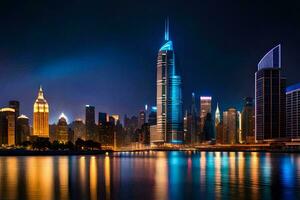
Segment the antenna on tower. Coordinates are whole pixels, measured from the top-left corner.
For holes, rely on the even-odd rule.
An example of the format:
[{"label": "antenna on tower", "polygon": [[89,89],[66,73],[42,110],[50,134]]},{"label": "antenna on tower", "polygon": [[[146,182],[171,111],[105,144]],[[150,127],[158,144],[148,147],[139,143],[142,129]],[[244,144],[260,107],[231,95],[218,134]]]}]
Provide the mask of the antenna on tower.
[{"label": "antenna on tower", "polygon": [[167,19],[165,21],[165,40],[168,41],[169,39],[169,19],[167,16]]}]

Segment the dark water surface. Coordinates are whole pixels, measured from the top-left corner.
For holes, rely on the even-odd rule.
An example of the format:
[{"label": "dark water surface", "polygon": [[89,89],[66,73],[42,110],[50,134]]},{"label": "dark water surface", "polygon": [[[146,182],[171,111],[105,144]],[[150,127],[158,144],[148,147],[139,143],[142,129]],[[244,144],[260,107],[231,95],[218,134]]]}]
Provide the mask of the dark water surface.
[{"label": "dark water surface", "polygon": [[39,156],[17,157],[0,157],[0,199],[39,199],[43,200],[52,199],[170,199],[244,199],[300,199],[300,154],[224,152],[172,152],[117,153],[107,156],[102,155],[96,156]]}]

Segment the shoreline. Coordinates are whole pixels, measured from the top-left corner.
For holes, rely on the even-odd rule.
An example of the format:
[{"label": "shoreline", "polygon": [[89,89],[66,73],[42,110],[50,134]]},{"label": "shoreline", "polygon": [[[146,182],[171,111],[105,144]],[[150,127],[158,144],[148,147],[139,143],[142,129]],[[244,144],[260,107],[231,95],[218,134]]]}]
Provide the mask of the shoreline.
[{"label": "shoreline", "polygon": [[0,150],[0,157],[9,156],[69,156],[92,155],[104,155],[107,153],[111,154],[111,153],[134,152],[141,152],[158,151],[162,151],[169,152],[173,151],[196,152],[248,152],[275,153],[300,153],[300,149],[271,149],[267,148],[261,149],[257,148],[249,149],[223,148],[225,147],[219,148],[213,148],[209,147],[207,148],[201,147],[203,148],[183,149],[174,149],[176,148],[170,149],[158,148],[152,149],[130,150],[119,150],[115,151],[111,150],[86,150],[80,151],[58,150],[46,150],[42,151],[36,150],[15,150],[17,149]]}]

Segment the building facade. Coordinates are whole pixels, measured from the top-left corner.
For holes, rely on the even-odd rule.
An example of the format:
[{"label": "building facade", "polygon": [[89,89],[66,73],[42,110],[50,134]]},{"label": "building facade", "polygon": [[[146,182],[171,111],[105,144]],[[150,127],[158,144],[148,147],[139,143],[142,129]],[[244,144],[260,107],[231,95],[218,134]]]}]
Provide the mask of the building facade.
[{"label": "building facade", "polygon": [[31,140],[30,139],[30,132],[29,119],[28,117],[24,115],[20,115],[17,119],[16,128],[16,143],[17,145],[21,145],[23,142]]},{"label": "building facade", "polygon": [[175,60],[175,55],[172,42],[169,38],[168,21],[166,24],[165,39],[165,43],[160,49],[158,53],[157,62],[157,132],[160,136],[159,141],[163,141],[166,143],[183,143],[183,119],[182,108],[181,85],[181,77],[176,73]]},{"label": "building facade", "polygon": [[95,140],[96,142],[97,138],[96,128],[95,119],[95,108],[94,106],[86,105],[85,110],[85,116],[86,134],[86,139],[89,140]]},{"label": "building facade", "polygon": [[200,136],[199,140],[200,142],[204,140],[205,136],[203,132],[203,130],[205,122],[206,117],[208,113],[211,113],[211,105],[212,97],[208,96],[201,96],[200,99],[200,127],[199,127],[200,129],[199,138]]},{"label": "building facade", "polygon": [[255,138],[257,142],[282,140],[286,138],[285,122],[285,114],[286,96],[285,91],[286,79],[283,77],[281,67],[281,46],[279,45],[269,51],[261,60],[258,64],[258,70],[255,74]]},{"label": "building facade", "polygon": [[255,120],[254,115],[254,111],[253,98],[249,97],[245,97],[247,98],[244,98],[243,109],[241,113],[241,141],[244,143],[253,143],[255,142],[254,131],[254,126],[255,126],[254,122]]},{"label": "building facade", "polygon": [[66,116],[62,113],[60,117],[59,118],[56,128],[56,132],[57,140],[61,143],[67,143],[69,139],[68,131],[68,127],[67,120]]},{"label": "building facade", "polygon": [[33,109],[33,136],[42,137],[49,137],[49,106],[45,98],[44,97],[42,87],[40,87],[38,94],[38,96],[34,104]]},{"label": "building facade", "polygon": [[0,144],[3,145],[9,145],[7,146],[15,145],[15,110],[12,108],[3,108],[1,109],[0,110]]},{"label": "building facade", "polygon": [[234,108],[229,108],[227,111],[223,112],[223,135],[222,133],[223,139],[222,137],[223,144],[236,144],[238,143],[239,133],[239,124],[238,113],[236,109]]},{"label": "building facade", "polygon": [[300,141],[300,83],[287,87],[286,92],[286,131],[287,137],[293,141]]}]

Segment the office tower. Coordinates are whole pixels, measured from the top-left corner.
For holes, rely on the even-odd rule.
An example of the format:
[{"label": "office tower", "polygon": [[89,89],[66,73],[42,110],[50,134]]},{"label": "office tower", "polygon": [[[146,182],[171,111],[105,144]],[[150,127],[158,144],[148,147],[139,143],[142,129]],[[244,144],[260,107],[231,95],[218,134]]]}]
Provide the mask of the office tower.
[{"label": "office tower", "polygon": [[221,124],[221,119],[219,106],[217,102],[217,105],[215,113],[215,126],[217,126],[220,122]]},{"label": "office tower", "polygon": [[87,140],[96,140],[97,136],[95,122],[95,108],[94,106],[86,105],[86,113],[85,117],[86,133]]},{"label": "office tower", "polygon": [[9,102],[9,107],[14,109],[15,110],[15,114],[16,118],[19,117],[20,113],[19,115],[20,111],[20,105],[19,101],[12,100],[10,101]]},{"label": "office tower", "polygon": [[57,135],[57,126],[54,122],[53,124],[50,124],[49,127],[49,141],[52,142],[56,141],[58,140]]},{"label": "office tower", "polygon": [[286,92],[286,133],[288,138],[294,141],[299,141],[300,137],[300,83],[287,87]]},{"label": "office tower", "polygon": [[77,119],[71,123],[70,126],[71,129],[74,133],[74,139],[75,141],[79,138],[83,140],[86,140],[86,129],[85,124],[84,124],[82,119]]},{"label": "office tower", "polygon": [[62,113],[59,118],[56,128],[56,132],[57,140],[61,143],[67,143],[69,138],[68,134],[68,130],[67,117]]},{"label": "office tower", "polygon": [[169,27],[168,22],[166,22],[165,39],[165,43],[160,49],[158,53],[157,62],[157,132],[160,136],[157,141],[163,141],[167,143],[182,143],[183,139],[183,123],[182,108],[181,85],[181,77],[176,73],[175,62],[175,56],[172,42],[169,38]]},{"label": "office tower", "polygon": [[29,141],[30,133],[29,119],[28,117],[24,115],[20,115],[17,119],[16,128],[16,143],[17,145],[21,145],[23,142],[28,141]]},{"label": "office tower", "polygon": [[116,125],[115,118],[111,116],[109,116],[109,118],[108,122],[104,125],[101,126],[99,131],[100,133],[100,142],[103,148],[106,149],[114,149],[115,147],[116,129]]},{"label": "office tower", "polygon": [[190,131],[191,139],[191,144],[195,144],[197,141],[197,119],[198,119],[197,115],[196,100],[195,93],[192,93],[192,98],[191,111],[190,115],[192,116],[188,117],[191,119],[187,121],[190,121],[190,129],[189,127]]},{"label": "office tower", "polygon": [[227,111],[223,112],[223,144],[234,144],[238,143],[238,130],[239,126],[238,117],[238,113],[236,109],[234,108],[229,108]]},{"label": "office tower", "polygon": [[189,125],[191,123],[190,120],[191,122],[190,115],[191,117],[190,112],[189,114],[187,110],[186,110],[184,115],[183,124],[184,130],[183,128],[184,132],[184,143],[186,144],[190,144],[191,142],[191,136],[189,128],[190,128]]},{"label": "office tower", "polygon": [[156,125],[157,121],[157,107],[153,106],[152,105],[150,113],[148,117],[148,123],[150,126],[155,125]]},{"label": "office tower", "polygon": [[140,130],[139,128],[140,133],[139,134],[139,138],[138,142],[143,145],[145,146],[149,146],[150,144],[150,127],[148,123],[144,123],[141,128]]},{"label": "office tower", "polygon": [[105,113],[99,112],[98,117],[98,124],[99,126],[104,125],[106,124],[107,120],[107,113]]},{"label": "office tower", "polygon": [[222,124],[220,110],[218,102],[217,105],[215,113],[215,129],[216,139],[216,143],[221,144],[223,143],[223,128]]},{"label": "office tower", "polygon": [[255,126],[254,122],[255,120],[254,115],[254,111],[253,98],[249,97],[245,97],[244,100],[243,107],[241,115],[241,139],[243,143],[253,143],[255,142],[254,133],[254,126]]},{"label": "office tower", "polygon": [[211,113],[211,105],[212,97],[208,96],[201,96],[200,99],[200,134],[199,138],[200,142],[203,141],[204,137],[205,137],[203,133],[203,129],[207,113]]},{"label": "office tower", "polygon": [[42,87],[39,88],[38,96],[34,104],[33,111],[33,134],[34,136],[43,137],[49,137],[49,121],[48,123],[49,117],[49,106],[45,98],[44,97]]},{"label": "office tower", "polygon": [[143,110],[139,112],[138,121],[138,128],[141,128],[144,123],[146,123],[146,112]]},{"label": "office tower", "polygon": [[15,110],[12,108],[4,108],[0,109],[0,132],[1,138],[0,144],[9,145],[7,146],[15,145]]},{"label": "office tower", "polygon": [[269,51],[261,60],[258,64],[258,70],[255,74],[255,138],[258,142],[280,140],[286,138],[285,129],[285,103],[286,105],[285,89],[286,79],[282,76],[281,65],[281,46],[279,45]]},{"label": "office tower", "polygon": [[215,124],[213,119],[211,113],[207,113],[206,117],[205,118],[204,127],[203,125],[204,140],[207,141],[214,141],[215,139]]}]

